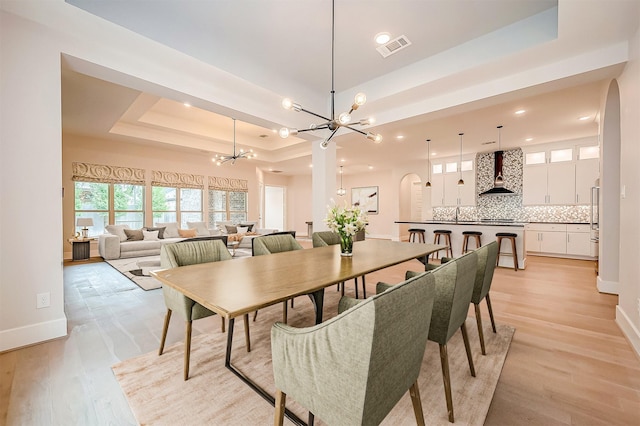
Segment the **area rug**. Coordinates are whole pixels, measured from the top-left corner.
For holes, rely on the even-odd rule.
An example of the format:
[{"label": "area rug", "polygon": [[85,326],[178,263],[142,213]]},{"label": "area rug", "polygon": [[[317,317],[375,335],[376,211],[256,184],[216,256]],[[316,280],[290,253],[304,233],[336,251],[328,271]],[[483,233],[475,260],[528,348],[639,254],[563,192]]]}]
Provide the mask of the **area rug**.
[{"label": "area rug", "polygon": [[[138,264],[139,261],[160,262],[160,255],[156,256],[149,256],[121,259],[107,260],[105,261],[144,290],[151,290],[161,288],[162,284],[156,279],[147,275],[143,275],[143,272]],[[251,256],[251,249],[237,248],[232,258],[237,258]]]},{"label": "area rug", "polygon": [[[194,337],[192,342],[190,376],[189,381],[183,381],[183,342],[177,343],[167,348],[161,357],[155,352],[124,361],[111,367],[139,424],[146,425],[197,425],[204,424],[227,425],[264,425],[273,423],[274,408],[224,367],[225,335],[220,332],[219,322],[212,321],[206,326],[207,332]],[[455,419],[455,425],[483,425],[515,330],[500,324],[495,335],[489,326],[484,329],[487,351],[487,356],[481,355],[475,318],[467,318],[467,324],[477,376],[471,378],[461,335],[458,331],[451,339],[448,346]],[[281,304],[260,310],[257,321],[250,324],[252,352],[246,353],[244,344],[242,320],[236,321],[232,357],[234,365],[271,394],[275,394],[271,362],[270,329],[273,323],[281,319]],[[419,379],[419,385],[426,425],[449,425],[445,400],[438,345],[429,341]],[[416,425],[410,398],[408,393],[384,420],[383,425]],[[307,298],[300,297],[295,300],[295,308],[289,310],[289,324],[299,327],[312,325],[313,309]],[[339,293],[327,289],[325,299],[324,318],[335,315]],[[304,420],[308,417],[305,410],[289,398],[286,406]],[[177,320],[171,327],[184,327]],[[323,425],[322,419],[316,419],[316,425]],[[287,418],[284,424],[291,424]]]}]

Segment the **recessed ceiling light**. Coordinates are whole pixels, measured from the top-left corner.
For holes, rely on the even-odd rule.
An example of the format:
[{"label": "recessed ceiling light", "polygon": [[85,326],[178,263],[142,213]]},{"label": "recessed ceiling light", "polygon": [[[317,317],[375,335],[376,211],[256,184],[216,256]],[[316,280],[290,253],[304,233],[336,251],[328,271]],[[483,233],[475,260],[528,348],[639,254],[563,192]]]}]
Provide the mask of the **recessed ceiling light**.
[{"label": "recessed ceiling light", "polygon": [[531,138],[526,138],[525,141],[528,142],[532,141],[534,139],[530,137]]},{"label": "recessed ceiling light", "polygon": [[390,39],[391,38],[389,33],[385,32],[381,32],[381,33],[376,34],[375,38],[375,42],[380,45],[387,43]]},{"label": "recessed ceiling light", "polygon": [[517,115],[521,115],[525,113],[526,111],[527,110],[522,109],[520,110],[515,111],[516,116]]},{"label": "recessed ceiling light", "polygon": [[373,170],[373,166],[369,165],[368,168],[369,170]]},{"label": "recessed ceiling light", "polygon": [[403,135],[399,135],[395,137],[397,138],[396,139],[400,140],[404,139],[404,136]]},{"label": "recessed ceiling light", "polygon": [[436,152],[432,152],[431,155],[431,156],[435,156],[437,153]]},{"label": "recessed ceiling light", "polygon": [[189,108],[190,106],[191,108],[191,104],[187,102],[184,102],[183,104],[184,106]]},{"label": "recessed ceiling light", "polygon": [[585,121],[590,119],[590,116],[583,116],[578,119],[581,121]]},{"label": "recessed ceiling light", "polygon": [[347,161],[343,158],[339,161],[343,162]]},{"label": "recessed ceiling light", "polygon": [[312,168],[313,168],[313,164],[309,164],[309,167]]}]

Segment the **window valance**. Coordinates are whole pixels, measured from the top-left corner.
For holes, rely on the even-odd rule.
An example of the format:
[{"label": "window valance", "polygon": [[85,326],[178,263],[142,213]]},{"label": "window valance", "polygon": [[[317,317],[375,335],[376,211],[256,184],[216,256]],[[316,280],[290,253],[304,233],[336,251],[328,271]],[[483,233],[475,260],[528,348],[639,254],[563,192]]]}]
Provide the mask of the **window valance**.
[{"label": "window valance", "polygon": [[94,182],[109,183],[121,183],[139,185],[145,185],[145,170],[136,168],[103,165],[77,162],[72,162],[72,181]]},{"label": "window valance", "polygon": [[209,176],[208,185],[210,190],[220,190],[238,192],[248,192],[248,181],[243,179],[230,178]]},{"label": "window valance", "polygon": [[169,172],[152,170],[152,186],[172,187],[181,188],[185,188],[204,189],[204,176],[185,173]]}]

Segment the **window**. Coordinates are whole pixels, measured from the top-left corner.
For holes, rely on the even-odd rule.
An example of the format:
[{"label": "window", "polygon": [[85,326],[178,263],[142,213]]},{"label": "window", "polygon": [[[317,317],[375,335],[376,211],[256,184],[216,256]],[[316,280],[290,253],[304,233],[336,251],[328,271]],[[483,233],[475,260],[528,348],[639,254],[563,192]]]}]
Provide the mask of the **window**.
[{"label": "window", "polygon": [[551,153],[550,161],[551,163],[562,162],[572,161],[573,157],[573,149],[571,148],[566,148],[568,149],[563,149],[551,150],[550,155]]},{"label": "window", "polygon": [[432,173],[435,174],[440,174],[444,171],[443,170],[442,164],[434,164],[432,168]]},{"label": "window", "polygon": [[118,224],[126,224],[133,229],[140,229],[144,223],[144,186],[139,185],[76,181],[74,187],[75,213],[75,224],[80,217],[93,219],[93,226],[89,228],[88,236],[94,236],[104,233],[106,225],[111,223]]},{"label": "window", "polygon": [[184,229],[188,228],[186,222],[191,222],[202,221],[202,190],[190,188],[175,188],[154,186],[152,189],[152,201],[153,223],[178,222],[180,228]]},{"label": "window", "polygon": [[529,165],[540,164],[544,164],[546,161],[546,155],[544,151],[540,152],[536,152],[528,153],[525,156],[525,164]]},{"label": "window", "polygon": [[461,162],[461,171],[472,171],[473,169],[473,161],[471,160],[466,160]]},{"label": "window", "polygon": [[222,221],[231,221],[235,223],[239,223],[247,220],[247,192],[241,191],[230,191],[209,189],[209,202],[208,219],[210,226]]},{"label": "window", "polygon": [[597,146],[585,146],[579,147],[579,160],[594,159],[600,158],[599,157],[599,146],[595,145]]},{"label": "window", "polygon": [[458,171],[458,164],[457,162],[454,162],[450,163],[446,163],[446,165],[445,169],[447,173],[451,172],[455,172]]}]

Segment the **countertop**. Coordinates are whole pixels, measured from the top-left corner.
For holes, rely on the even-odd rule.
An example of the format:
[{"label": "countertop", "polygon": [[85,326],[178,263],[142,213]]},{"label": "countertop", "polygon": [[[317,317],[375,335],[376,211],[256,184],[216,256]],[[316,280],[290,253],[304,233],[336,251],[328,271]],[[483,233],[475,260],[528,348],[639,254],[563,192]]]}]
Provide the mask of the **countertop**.
[{"label": "countertop", "polygon": [[519,227],[523,227],[529,222],[515,222],[507,221],[509,222],[489,221],[457,221],[452,220],[448,221],[444,220],[436,221],[438,220],[429,220],[425,221],[395,221],[395,223],[402,224],[430,224],[453,225],[469,225],[476,226],[480,225],[485,226],[504,226]]},{"label": "countertop", "polygon": [[503,222],[499,221],[470,221],[460,220],[456,222],[455,220],[428,220],[426,221],[395,221],[395,223],[402,224],[431,224],[454,225],[471,225],[476,226],[480,225],[485,226],[504,226],[523,227],[530,223],[548,224],[552,223],[563,224],[588,225],[590,223],[578,222],[517,222],[507,221]]}]

